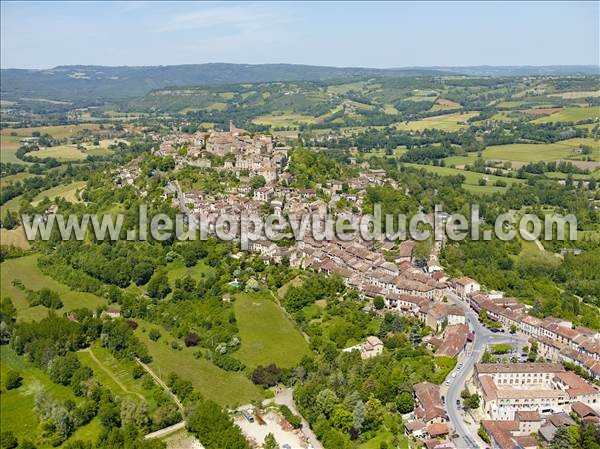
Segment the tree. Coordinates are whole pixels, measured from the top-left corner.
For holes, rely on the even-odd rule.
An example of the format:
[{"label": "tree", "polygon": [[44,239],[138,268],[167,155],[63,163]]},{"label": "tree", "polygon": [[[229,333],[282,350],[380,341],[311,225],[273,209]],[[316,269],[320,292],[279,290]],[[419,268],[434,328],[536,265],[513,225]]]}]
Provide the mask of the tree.
[{"label": "tree", "polygon": [[268,433],[264,438],[263,449],[279,449],[279,446],[273,434],[272,433]]},{"label": "tree", "polygon": [[329,388],[325,388],[318,393],[315,399],[315,406],[318,411],[326,416],[329,416],[338,401],[336,394]]},{"label": "tree", "polygon": [[150,297],[157,299],[162,299],[166,297],[171,291],[167,274],[165,270],[156,271],[150,280],[147,285],[147,292]]},{"label": "tree", "polygon": [[385,413],[385,410],[382,404],[378,399],[373,396],[371,396],[365,405],[365,427],[370,430],[374,430],[378,429],[383,422],[383,418]]},{"label": "tree", "polygon": [[134,266],[132,273],[132,280],[139,286],[144,285],[151,279],[154,269],[152,265],[148,262],[140,262]]},{"label": "tree", "polygon": [[219,449],[223,448],[232,449],[249,449],[248,443],[240,431],[239,427],[235,426],[230,417],[224,412],[220,408],[216,403],[207,400],[200,402],[197,406],[190,414],[186,420],[188,430],[198,438],[206,449]]},{"label": "tree", "polygon": [[353,413],[348,410],[343,404],[337,404],[333,409],[331,416],[331,422],[332,426],[342,431],[348,434],[353,427]]},{"label": "tree", "polygon": [[571,435],[567,426],[561,426],[556,432],[552,440],[550,445],[550,449],[570,449],[576,446],[572,440]]},{"label": "tree", "polygon": [[398,411],[402,414],[411,413],[414,409],[414,398],[412,393],[408,391],[403,391],[398,397],[397,403]]},{"label": "tree", "polygon": [[19,372],[13,370],[9,370],[6,375],[5,384],[6,389],[9,390],[18,388],[22,385],[22,381],[23,379]]},{"label": "tree", "polygon": [[254,190],[255,190],[262,187],[266,185],[266,181],[264,177],[261,175],[257,175],[259,176],[254,176],[250,181],[250,187]]},{"label": "tree", "polygon": [[356,403],[354,407],[353,414],[353,428],[358,432],[362,432],[363,425],[365,418],[365,407],[363,402],[359,399]]},{"label": "tree", "polygon": [[373,300],[373,304],[376,310],[381,310],[384,308],[385,304],[383,297],[378,295]]},{"label": "tree", "polygon": [[56,383],[64,385],[69,385],[74,374],[80,367],[81,365],[76,355],[72,353],[68,353],[67,355],[57,357],[51,360],[48,366],[48,373],[51,379]]}]

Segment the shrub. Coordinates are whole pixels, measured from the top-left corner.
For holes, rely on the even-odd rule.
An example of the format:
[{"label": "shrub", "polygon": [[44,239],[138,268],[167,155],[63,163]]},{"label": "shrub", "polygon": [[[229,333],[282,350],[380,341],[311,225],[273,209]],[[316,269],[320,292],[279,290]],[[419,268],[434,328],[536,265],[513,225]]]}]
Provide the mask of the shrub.
[{"label": "shrub", "polygon": [[5,385],[6,389],[9,390],[18,388],[22,385],[22,381],[23,379],[19,372],[13,370],[9,370],[11,371],[8,371],[6,376]]}]

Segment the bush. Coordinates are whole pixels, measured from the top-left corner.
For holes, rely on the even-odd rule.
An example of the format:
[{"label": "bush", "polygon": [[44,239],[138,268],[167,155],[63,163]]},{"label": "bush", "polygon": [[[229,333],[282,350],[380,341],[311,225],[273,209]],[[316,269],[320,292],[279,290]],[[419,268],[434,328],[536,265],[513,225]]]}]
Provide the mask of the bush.
[{"label": "bush", "polygon": [[155,328],[154,328],[149,331],[148,336],[152,341],[156,341],[160,339],[161,335],[159,330]]},{"label": "bush", "polygon": [[271,387],[277,384],[281,377],[281,369],[274,364],[271,364],[266,367],[259,365],[253,372],[251,376],[253,383],[261,385],[265,387]]},{"label": "bush", "polygon": [[11,449],[16,448],[18,444],[18,440],[17,439],[11,431],[7,431],[0,433],[0,447],[3,449]]},{"label": "bush", "polygon": [[280,411],[281,413],[288,422],[296,429],[302,428],[302,424],[300,416],[293,414],[292,412],[287,405],[280,405]]},{"label": "bush", "polygon": [[5,385],[6,389],[9,390],[18,388],[22,385],[22,381],[23,379],[19,372],[13,370],[9,370],[11,371],[8,371],[6,376]]},{"label": "bush", "polygon": [[240,371],[244,369],[245,365],[240,361],[230,356],[225,355],[215,354],[212,360],[217,366],[227,371]]},{"label": "bush", "polygon": [[198,344],[200,339],[198,335],[192,332],[189,332],[185,339],[185,343],[186,347],[195,346],[199,345]]}]

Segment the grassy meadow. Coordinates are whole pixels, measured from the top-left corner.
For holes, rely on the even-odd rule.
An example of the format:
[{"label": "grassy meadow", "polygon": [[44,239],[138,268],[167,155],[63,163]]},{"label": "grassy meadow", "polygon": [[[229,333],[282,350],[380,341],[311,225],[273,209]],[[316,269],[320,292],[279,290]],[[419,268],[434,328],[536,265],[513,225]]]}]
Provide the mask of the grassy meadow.
[{"label": "grassy meadow", "polygon": [[600,155],[600,143],[590,138],[575,138],[548,144],[518,144],[496,145],[487,147],[483,152],[483,157],[487,160],[500,160],[530,162],[542,161],[547,161],[580,157],[576,150],[582,145],[588,145],[592,147],[593,151],[591,157],[596,160]]},{"label": "grassy meadow", "polygon": [[43,191],[34,197],[32,204],[36,205],[46,197],[50,199],[51,201],[58,197],[62,198],[72,203],[79,202],[78,192],[85,187],[86,183],[85,181],[77,181],[69,184],[61,185]]},{"label": "grassy meadow", "polygon": [[239,350],[232,355],[250,367],[272,363],[285,368],[294,366],[306,355],[310,353],[307,342],[302,335],[289,320],[284,313],[271,297],[264,293],[249,294],[242,293],[235,296],[234,308],[242,344]]},{"label": "grassy meadow", "polygon": [[256,386],[242,373],[227,372],[219,368],[209,361],[201,357],[197,359],[193,354],[199,349],[191,348],[173,349],[170,344],[171,340],[167,331],[161,328],[162,337],[156,343],[148,338],[148,330],[157,326],[137,319],[140,324],[135,333],[147,347],[153,360],[149,365],[160,378],[165,379],[173,371],[184,379],[190,380],[195,388],[207,398],[213,400],[223,406],[233,407],[249,403],[253,400],[259,400],[263,398],[262,390]]},{"label": "grassy meadow", "polygon": [[38,320],[47,316],[49,309],[39,305],[34,307],[30,306],[24,291],[13,285],[13,281],[20,280],[26,288],[36,291],[45,287],[58,292],[63,303],[63,307],[55,312],[59,315],[73,309],[84,307],[92,310],[105,304],[104,299],[89,293],[74,291],[69,287],[51,278],[40,271],[37,264],[38,255],[30,255],[22,257],[6,260],[0,264],[0,296],[11,298],[17,310],[17,320],[22,321]]}]

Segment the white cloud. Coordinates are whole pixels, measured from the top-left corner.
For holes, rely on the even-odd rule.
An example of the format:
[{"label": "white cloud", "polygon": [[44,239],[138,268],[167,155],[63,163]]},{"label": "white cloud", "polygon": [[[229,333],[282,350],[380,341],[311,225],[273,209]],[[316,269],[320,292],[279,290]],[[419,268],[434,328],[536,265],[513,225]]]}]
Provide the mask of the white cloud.
[{"label": "white cloud", "polygon": [[203,9],[177,14],[165,20],[162,25],[155,30],[161,32],[173,32],[200,29],[212,27],[232,27],[242,33],[261,30],[291,23],[291,18],[280,14],[276,14],[271,10],[267,10],[260,6],[245,4],[225,7],[221,6]]}]

